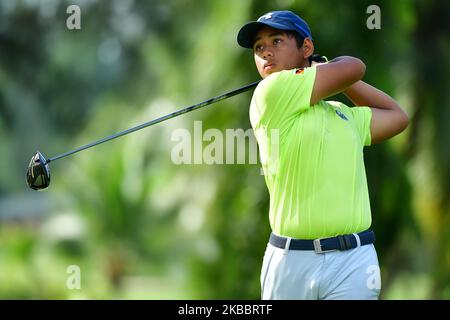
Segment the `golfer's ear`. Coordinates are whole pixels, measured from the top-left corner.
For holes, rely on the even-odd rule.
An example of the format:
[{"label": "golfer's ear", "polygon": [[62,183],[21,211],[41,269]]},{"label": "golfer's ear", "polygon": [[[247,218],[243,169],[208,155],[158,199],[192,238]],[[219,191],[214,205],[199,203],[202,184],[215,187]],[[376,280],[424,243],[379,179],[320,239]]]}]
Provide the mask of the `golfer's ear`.
[{"label": "golfer's ear", "polygon": [[308,59],[308,57],[312,56],[314,52],[314,45],[310,38],[305,38],[303,44],[303,59]]},{"label": "golfer's ear", "polygon": [[337,61],[317,66],[316,77],[310,101],[311,105],[318,103],[321,100],[339,93],[347,89],[349,86],[363,78],[366,68],[364,63],[359,59],[351,57],[342,57]]}]

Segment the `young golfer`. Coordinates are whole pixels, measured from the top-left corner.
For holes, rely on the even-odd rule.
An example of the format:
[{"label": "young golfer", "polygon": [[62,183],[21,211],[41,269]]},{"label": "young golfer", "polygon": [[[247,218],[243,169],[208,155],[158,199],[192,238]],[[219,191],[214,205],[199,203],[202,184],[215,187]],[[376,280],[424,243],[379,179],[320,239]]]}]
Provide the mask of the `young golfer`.
[{"label": "young golfer", "polygon": [[[378,299],[381,287],[380,270],[374,245],[375,237],[371,227],[371,212],[363,156],[363,148],[390,138],[403,131],[408,125],[408,116],[390,96],[362,81],[366,67],[361,60],[347,56],[339,57],[326,63],[318,64],[310,61],[315,49],[310,29],[306,22],[290,11],[273,11],[262,16],[256,21],[247,23],[239,31],[237,41],[243,47],[252,49],[257,70],[263,79],[255,90],[250,107],[250,119],[258,144],[266,182],[270,196],[269,220],[272,231],[264,257],[261,273],[261,295],[263,299]],[[323,100],[340,92],[344,93],[356,107],[349,107],[339,102]]]}]

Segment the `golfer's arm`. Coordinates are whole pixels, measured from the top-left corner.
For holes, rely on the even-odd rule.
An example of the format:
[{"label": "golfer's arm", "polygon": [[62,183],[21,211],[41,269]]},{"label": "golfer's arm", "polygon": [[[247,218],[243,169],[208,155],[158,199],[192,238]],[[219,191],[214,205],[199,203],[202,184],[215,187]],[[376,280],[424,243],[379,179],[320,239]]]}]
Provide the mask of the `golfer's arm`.
[{"label": "golfer's arm", "polygon": [[394,136],[406,129],[409,119],[407,115],[396,102],[394,99],[382,91],[362,81],[358,81],[346,89],[343,93],[357,106],[369,106],[372,110],[371,133],[371,138],[372,144],[377,143]]},{"label": "golfer's arm", "polygon": [[364,63],[359,59],[348,56],[341,56],[343,57],[338,57],[326,63],[321,64],[317,64],[316,76],[312,92],[310,103],[312,106],[321,100],[342,92],[350,86],[363,78],[366,67]]}]

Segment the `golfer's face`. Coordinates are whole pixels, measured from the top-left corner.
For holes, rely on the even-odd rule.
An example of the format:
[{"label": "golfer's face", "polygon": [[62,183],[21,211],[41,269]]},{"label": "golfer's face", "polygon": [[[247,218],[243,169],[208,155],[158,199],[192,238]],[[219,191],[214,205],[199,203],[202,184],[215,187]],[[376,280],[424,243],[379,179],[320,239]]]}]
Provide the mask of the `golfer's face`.
[{"label": "golfer's face", "polygon": [[297,48],[297,43],[294,37],[290,37],[280,30],[268,27],[264,27],[257,33],[253,47],[255,61],[258,71],[263,79],[272,73],[284,70],[288,70],[303,66],[304,61],[302,48]]}]

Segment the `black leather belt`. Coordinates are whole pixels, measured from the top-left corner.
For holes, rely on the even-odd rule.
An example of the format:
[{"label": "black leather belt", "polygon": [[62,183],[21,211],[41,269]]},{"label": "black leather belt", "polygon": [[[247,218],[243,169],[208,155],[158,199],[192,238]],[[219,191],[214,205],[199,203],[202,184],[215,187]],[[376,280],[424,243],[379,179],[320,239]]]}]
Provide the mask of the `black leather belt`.
[{"label": "black leather belt", "polygon": [[375,241],[375,236],[373,230],[368,230],[355,234],[342,235],[334,237],[311,240],[295,239],[276,235],[271,232],[269,243],[276,247],[285,249],[288,241],[290,240],[289,246],[289,250],[313,250],[317,253],[322,253],[339,250],[340,251],[352,249],[361,246],[374,243]]}]

